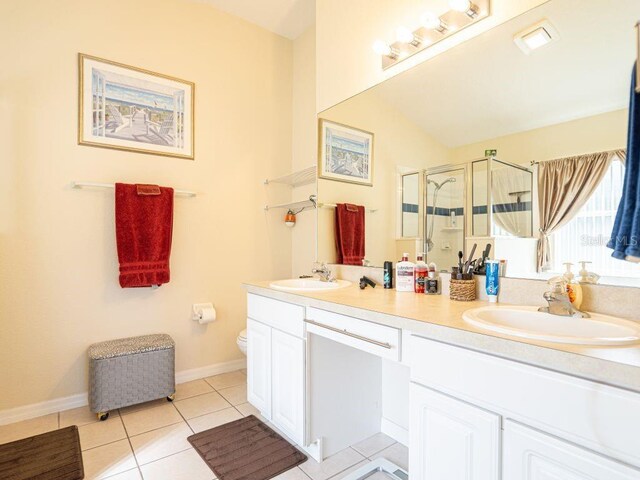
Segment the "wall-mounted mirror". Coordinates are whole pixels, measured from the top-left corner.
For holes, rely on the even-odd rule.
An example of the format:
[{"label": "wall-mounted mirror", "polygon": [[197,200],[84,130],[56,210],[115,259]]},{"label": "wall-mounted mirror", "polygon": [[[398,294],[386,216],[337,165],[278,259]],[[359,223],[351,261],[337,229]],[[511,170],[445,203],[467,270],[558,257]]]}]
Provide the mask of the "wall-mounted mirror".
[{"label": "wall-mounted mirror", "polygon": [[[640,285],[640,266],[613,259],[605,244],[610,235],[622,188],[631,74],[637,46],[635,26],[640,16],[640,2],[633,0],[604,1],[552,0],[321,113],[319,117],[371,133],[374,139],[370,162],[374,175],[370,186],[320,178],[318,185],[319,204],[346,203],[364,207],[363,259],[378,267],[386,260],[398,261],[402,252],[425,252],[443,270],[455,265],[458,249],[467,251],[477,242],[480,251],[490,242],[493,257],[508,259],[507,276],[547,278],[562,271],[564,262],[591,261],[589,268],[602,276],[601,283]],[[610,161],[583,204],[556,228],[548,229],[549,258],[543,269],[538,266],[537,249],[541,226],[538,184],[539,162],[593,154],[606,151]],[[318,260],[336,261],[335,212],[321,207],[318,217]],[[521,49],[523,34],[539,27],[548,42],[534,49]]]}]

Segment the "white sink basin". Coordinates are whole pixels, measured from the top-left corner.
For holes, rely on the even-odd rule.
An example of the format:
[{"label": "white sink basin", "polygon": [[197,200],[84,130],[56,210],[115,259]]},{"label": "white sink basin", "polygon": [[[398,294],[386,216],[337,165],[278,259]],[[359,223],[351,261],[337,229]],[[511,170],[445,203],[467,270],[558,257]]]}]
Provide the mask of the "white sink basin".
[{"label": "white sink basin", "polygon": [[519,306],[489,306],[467,310],[463,315],[463,319],[469,323],[481,329],[518,337],[551,342],[584,345],[626,345],[640,342],[640,324],[610,316],[592,313],[589,319],[559,316],[536,311],[538,307]]},{"label": "white sink basin", "polygon": [[325,282],[321,281],[316,278],[298,278],[294,279],[279,280],[270,283],[270,287],[278,290],[291,291],[303,291],[307,292],[314,291],[323,291],[339,289],[351,285],[351,282],[343,280],[339,280],[332,282]]}]

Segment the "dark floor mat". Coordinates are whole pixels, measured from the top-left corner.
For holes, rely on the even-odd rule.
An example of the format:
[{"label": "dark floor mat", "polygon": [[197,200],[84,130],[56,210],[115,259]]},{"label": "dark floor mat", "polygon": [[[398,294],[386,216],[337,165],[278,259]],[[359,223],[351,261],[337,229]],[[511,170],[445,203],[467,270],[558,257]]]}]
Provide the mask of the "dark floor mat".
[{"label": "dark floor mat", "polygon": [[84,478],[84,471],[77,425],[5,444],[0,446],[0,478],[7,480],[78,480]]},{"label": "dark floor mat", "polygon": [[189,436],[188,440],[215,474],[219,480],[268,480],[306,461],[307,457],[271,428],[254,416],[250,416]]}]

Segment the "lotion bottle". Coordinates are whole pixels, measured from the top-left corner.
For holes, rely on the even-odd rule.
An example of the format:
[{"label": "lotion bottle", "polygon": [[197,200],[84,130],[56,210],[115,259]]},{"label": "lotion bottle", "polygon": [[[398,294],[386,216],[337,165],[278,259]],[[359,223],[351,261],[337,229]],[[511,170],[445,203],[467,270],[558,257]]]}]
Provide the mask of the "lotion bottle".
[{"label": "lotion bottle", "polygon": [[402,260],[396,264],[396,291],[401,292],[414,292],[415,272],[415,263],[408,261],[409,253],[403,253]]}]

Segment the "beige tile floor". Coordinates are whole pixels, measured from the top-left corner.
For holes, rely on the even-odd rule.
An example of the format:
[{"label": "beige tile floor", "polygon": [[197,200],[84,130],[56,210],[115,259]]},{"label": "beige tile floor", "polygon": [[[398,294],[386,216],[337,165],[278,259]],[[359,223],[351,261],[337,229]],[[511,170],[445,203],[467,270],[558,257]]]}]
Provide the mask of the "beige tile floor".
[{"label": "beige tile floor", "polygon": [[[86,406],[0,427],[0,444],[76,424],[79,428],[86,479],[133,480],[212,480],[216,477],[186,440],[189,435],[259,412],[246,401],[246,371],[240,370],[178,385],[175,402],[169,403],[164,399],[111,412],[108,421],[98,422],[96,416]],[[311,459],[301,465],[278,476],[276,480],[338,480],[371,459],[384,457],[407,469],[408,453],[405,447],[383,434],[378,434],[328,458],[320,464]]]}]

